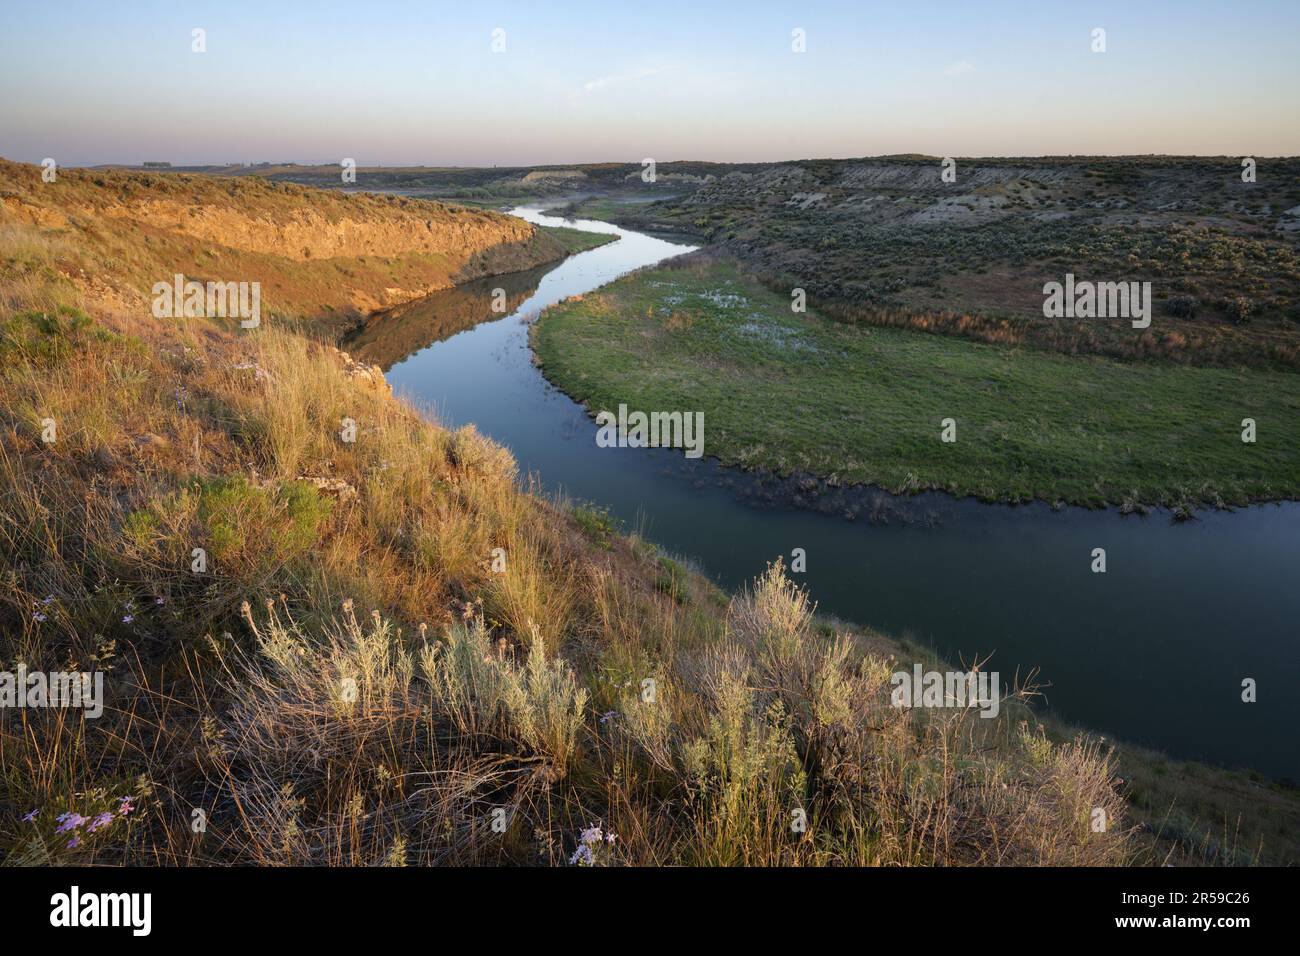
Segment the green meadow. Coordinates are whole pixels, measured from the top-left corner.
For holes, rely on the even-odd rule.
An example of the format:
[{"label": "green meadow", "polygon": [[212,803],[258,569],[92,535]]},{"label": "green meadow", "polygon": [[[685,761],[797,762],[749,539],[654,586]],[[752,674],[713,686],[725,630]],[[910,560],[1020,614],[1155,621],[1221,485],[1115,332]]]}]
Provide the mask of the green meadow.
[{"label": "green meadow", "polygon": [[[534,345],[548,379],[595,411],[625,402],[631,409],[705,412],[705,453],[748,468],[809,472],[846,483],[871,483],[899,493],[935,489],[992,501],[1043,500],[1085,505],[1168,506],[1229,505],[1294,496],[1300,486],[1300,376],[1284,371],[1203,367],[1080,356],[987,344],[903,328],[851,326],[793,310],[790,298],[769,290],[729,261],[695,257],[630,275],[599,291],[550,308],[533,331]],[[1243,442],[1243,419],[1255,420],[1256,442]]]}]

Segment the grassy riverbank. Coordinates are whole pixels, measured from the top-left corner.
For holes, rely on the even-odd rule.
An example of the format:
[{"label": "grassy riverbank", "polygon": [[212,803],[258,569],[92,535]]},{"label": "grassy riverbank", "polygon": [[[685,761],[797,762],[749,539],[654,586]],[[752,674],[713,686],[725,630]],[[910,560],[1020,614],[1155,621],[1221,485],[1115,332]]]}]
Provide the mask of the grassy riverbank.
[{"label": "grassy riverbank", "polygon": [[540,226],[540,230],[545,234],[557,239],[569,254],[573,254],[599,247],[618,240],[618,234],[600,233],[559,226]]},{"label": "grassy riverbank", "polygon": [[[735,596],[592,511],[536,497],[521,482],[510,454],[468,428],[448,431],[392,396],[381,374],[299,331],[319,328],[310,309],[250,330],[224,319],[158,319],[110,290],[131,287],[113,272],[82,274],[84,262],[108,269],[98,231],[33,224],[0,233],[0,669],[103,673],[103,715],[70,708],[0,708],[0,862],[8,864],[565,864],[582,859],[580,833],[597,823],[619,839],[587,847],[595,864],[1105,864],[1292,860],[1295,799],[1250,777],[1119,751],[1087,734],[1040,723],[1017,695],[990,721],[958,709],[902,710],[889,706],[889,673],[927,655],[876,633],[819,618],[778,567]],[[1185,766],[1204,784],[1188,808]],[[1176,832],[1162,827],[1173,810],[1183,814]],[[806,830],[791,828],[794,810],[806,812]],[[69,834],[61,814],[87,818]],[[1159,781],[1136,791],[1144,767]]]},{"label": "grassy riverbank", "polygon": [[[1083,504],[1159,504],[1182,507],[1290,497],[1300,493],[1300,377],[1290,373],[1127,362],[997,346],[904,329],[851,326],[792,311],[789,297],[768,290],[729,260],[698,257],[634,274],[590,295],[550,308],[535,328],[534,344],[548,379],[595,410],[627,403],[631,409],[704,411],[706,453],[745,467],[806,471],[845,482],[871,483],[902,492],[933,488],[998,501],[1038,499]],[[1247,445],[1241,440],[1242,418],[1256,419],[1259,441]],[[954,419],[956,442],[941,441],[942,421]]]}]

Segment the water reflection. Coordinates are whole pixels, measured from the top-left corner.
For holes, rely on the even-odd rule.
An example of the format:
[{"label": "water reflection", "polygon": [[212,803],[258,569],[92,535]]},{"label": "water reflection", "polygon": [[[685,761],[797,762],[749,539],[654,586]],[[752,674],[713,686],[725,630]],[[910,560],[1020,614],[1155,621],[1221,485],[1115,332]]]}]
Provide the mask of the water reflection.
[{"label": "water reflection", "polygon": [[[356,358],[381,367],[387,372],[393,365],[415,352],[483,322],[515,313],[524,302],[535,293],[543,277],[558,266],[555,262],[530,270],[479,279],[403,304],[370,317],[362,328],[348,337],[345,343],[346,350]],[[498,288],[504,291],[504,310],[495,310]]]},{"label": "water reflection", "polygon": [[[1300,779],[1300,754],[1286,729],[1300,723],[1300,654],[1296,642],[1300,613],[1300,502],[1207,513],[1181,526],[1162,510],[1144,518],[1076,508],[989,505],[933,493],[904,499],[870,489],[826,489],[795,475],[784,481],[692,460],[667,449],[600,449],[594,443],[595,427],[585,410],[549,384],[534,364],[522,317],[687,248],[597,222],[579,226],[620,235],[618,242],[578,255],[509,289],[511,315],[491,322],[491,288],[507,286],[505,277],[431,297],[366,330],[364,347],[398,390],[427,404],[449,426],[471,423],[512,450],[524,471],[538,475],[545,489],[597,502],[665,548],[694,560],[721,585],[735,590],[762,571],[765,561],[805,548],[809,566],[802,578],[823,612],[932,645],[954,662],[990,653],[1003,678],[1038,667],[1054,711],[1085,726],[1184,756]],[[1091,574],[1091,550],[1107,548],[1109,573]],[[1259,680],[1259,703],[1241,702],[1241,680]],[[533,221],[560,222],[526,211]]]}]

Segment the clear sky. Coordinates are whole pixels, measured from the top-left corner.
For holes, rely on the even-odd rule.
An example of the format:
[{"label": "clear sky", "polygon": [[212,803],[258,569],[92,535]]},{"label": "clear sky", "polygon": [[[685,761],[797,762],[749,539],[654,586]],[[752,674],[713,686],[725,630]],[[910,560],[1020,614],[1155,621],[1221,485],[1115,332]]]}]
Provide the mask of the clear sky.
[{"label": "clear sky", "polygon": [[[275,161],[479,165],[690,159],[736,161],[858,156],[905,152],[958,156],[1087,153],[1300,154],[1300,0],[1125,0],[990,0],[890,2],[736,2],[636,0],[498,2],[221,0],[213,3],[3,0],[0,4],[0,156],[34,163],[51,156],[63,165],[166,160],[175,164]],[[1106,30],[1106,53],[1091,52],[1093,28]],[[192,52],[193,28],[206,30],[206,53]],[[806,53],[793,53],[791,31],[806,30]],[[492,33],[504,30],[505,51],[492,52]]]}]

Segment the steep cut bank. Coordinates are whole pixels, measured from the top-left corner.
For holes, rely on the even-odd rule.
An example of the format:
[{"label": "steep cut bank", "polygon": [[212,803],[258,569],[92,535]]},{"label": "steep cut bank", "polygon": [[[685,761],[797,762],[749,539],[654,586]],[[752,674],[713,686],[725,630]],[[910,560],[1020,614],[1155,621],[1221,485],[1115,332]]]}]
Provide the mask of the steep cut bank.
[{"label": "steep cut bank", "polygon": [[389,307],[477,278],[526,269],[565,258],[564,243],[516,217],[430,201],[371,194],[343,194],[250,177],[235,179],[93,170],[56,170],[53,181],[46,182],[39,167],[0,160],[0,228],[19,250],[49,252],[55,272],[87,298],[128,309],[148,308],[152,286],[179,273],[199,282],[261,282],[263,314],[312,321],[333,336],[377,309]]}]

